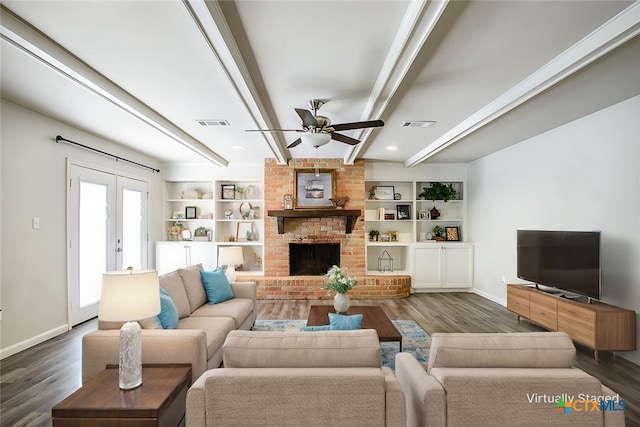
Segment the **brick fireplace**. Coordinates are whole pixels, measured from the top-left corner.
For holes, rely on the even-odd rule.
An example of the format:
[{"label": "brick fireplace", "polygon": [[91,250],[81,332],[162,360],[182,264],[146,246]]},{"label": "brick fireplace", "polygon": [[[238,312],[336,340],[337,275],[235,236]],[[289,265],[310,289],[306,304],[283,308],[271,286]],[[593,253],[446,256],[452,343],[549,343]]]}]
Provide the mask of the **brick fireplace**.
[{"label": "brick fireplace", "polygon": [[365,237],[363,220],[365,191],[364,176],[364,160],[358,160],[352,165],[345,165],[341,159],[295,159],[290,161],[288,165],[278,165],[274,159],[266,159],[264,171],[264,191],[265,215],[270,210],[283,210],[283,195],[295,193],[295,169],[328,169],[335,170],[336,193],[333,197],[349,197],[346,209],[363,212],[353,226],[352,233],[347,234],[344,216],[299,218],[287,218],[283,234],[278,234],[277,218],[265,216],[265,229],[264,277],[248,277],[239,279],[256,281],[258,285],[258,299],[328,299],[333,297],[323,288],[327,278],[321,275],[290,276],[289,267],[290,243],[338,243],[340,248],[340,266],[358,280],[358,285],[349,293],[353,299],[364,299],[406,297],[410,292],[410,276],[365,276]]}]

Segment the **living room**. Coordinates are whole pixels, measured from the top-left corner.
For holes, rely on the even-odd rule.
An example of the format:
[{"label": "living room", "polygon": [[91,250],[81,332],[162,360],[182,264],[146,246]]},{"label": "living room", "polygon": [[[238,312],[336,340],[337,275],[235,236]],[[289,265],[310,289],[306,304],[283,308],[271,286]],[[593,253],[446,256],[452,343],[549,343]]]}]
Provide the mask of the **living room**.
[{"label": "living room", "polygon": [[[623,90],[629,90],[623,100],[594,111],[573,110],[573,120],[555,124],[553,103],[542,95],[533,102],[548,107],[523,106],[506,114],[520,135],[518,143],[468,162],[424,162],[408,168],[402,161],[360,160],[363,176],[360,190],[363,199],[369,191],[364,181],[464,181],[466,211],[462,239],[473,245],[473,287],[464,290],[506,307],[506,283],[519,283],[516,270],[516,229],[599,230],[602,234],[602,301],[611,305],[637,311],[640,306],[640,268],[637,261],[640,251],[640,177],[637,166],[640,155],[638,149],[640,101],[637,77]],[[155,242],[167,239],[164,194],[164,180],[207,181],[258,180],[266,189],[272,176],[264,172],[271,159],[252,164],[234,163],[225,168],[163,161],[53,118],[51,111],[34,111],[2,96],[2,186],[0,194],[2,205],[2,229],[1,355],[3,359],[68,331],[70,327],[68,315],[67,210],[67,159],[133,176],[140,176],[149,181],[149,268],[155,264]],[[576,80],[559,84],[558,90],[567,97],[579,97],[585,91],[600,89],[581,85],[588,73],[603,74],[607,80],[616,80],[626,69],[639,70],[638,40],[632,40],[616,52],[593,64]],[[159,174],[54,140],[58,134],[103,151],[160,169]],[[616,357],[640,365],[640,350],[616,353]],[[362,215],[351,239],[367,240]],[[266,206],[262,214],[265,225],[276,229],[276,219],[267,216],[267,210],[282,206]],[[531,122],[545,122],[546,130],[531,134],[527,125]],[[336,169],[352,165],[336,155]],[[39,229],[34,229],[31,218],[39,218]],[[272,262],[265,254],[265,268]],[[296,158],[292,163],[301,162],[308,158]],[[279,194],[277,200],[280,205],[284,194]]]}]

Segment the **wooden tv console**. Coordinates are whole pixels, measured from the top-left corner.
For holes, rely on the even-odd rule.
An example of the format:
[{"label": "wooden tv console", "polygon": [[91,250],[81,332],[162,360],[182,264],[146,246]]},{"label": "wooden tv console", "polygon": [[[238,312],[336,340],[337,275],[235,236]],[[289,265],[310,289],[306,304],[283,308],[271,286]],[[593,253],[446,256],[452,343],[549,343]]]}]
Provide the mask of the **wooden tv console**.
[{"label": "wooden tv console", "polygon": [[549,330],[566,332],[575,342],[594,350],[594,359],[598,361],[598,351],[634,351],[636,347],[636,316],[635,311],[609,305],[596,301],[582,302],[564,297],[560,294],[550,293],[539,290],[530,285],[516,285],[508,284],[507,289],[507,308],[518,315],[518,320],[522,317]]}]

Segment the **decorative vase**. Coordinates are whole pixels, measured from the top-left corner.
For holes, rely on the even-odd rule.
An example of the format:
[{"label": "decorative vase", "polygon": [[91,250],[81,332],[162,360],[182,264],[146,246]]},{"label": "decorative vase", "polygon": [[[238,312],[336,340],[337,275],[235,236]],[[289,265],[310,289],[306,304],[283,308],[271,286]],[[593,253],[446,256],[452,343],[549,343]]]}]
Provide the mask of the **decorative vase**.
[{"label": "decorative vase", "polygon": [[345,313],[348,309],[350,305],[350,301],[349,296],[345,293],[341,293],[337,292],[334,297],[334,304],[333,304],[336,311],[336,313]]}]

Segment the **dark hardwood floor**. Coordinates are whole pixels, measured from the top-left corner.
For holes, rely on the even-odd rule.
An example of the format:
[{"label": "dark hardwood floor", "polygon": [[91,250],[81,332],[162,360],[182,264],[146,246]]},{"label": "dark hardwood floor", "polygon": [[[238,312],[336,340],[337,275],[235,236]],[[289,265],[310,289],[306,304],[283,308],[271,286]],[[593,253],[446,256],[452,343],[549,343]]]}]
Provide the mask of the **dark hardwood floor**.
[{"label": "dark hardwood floor", "polygon": [[[93,320],[75,327],[72,331],[5,359],[0,364],[0,426],[51,426],[51,407],[80,387],[81,336],[96,327],[97,321]],[[413,295],[405,299],[381,300],[352,300],[352,304],[369,305],[380,305],[391,319],[415,320],[427,333],[442,332],[510,332],[543,330],[525,321],[518,322],[517,317],[498,304],[474,294],[466,293],[434,293]],[[625,412],[627,426],[640,426],[640,367],[621,358],[605,352],[601,353],[600,362],[595,362],[591,350],[578,347],[576,366],[586,371],[620,394],[628,406]],[[310,304],[331,304],[331,301],[279,301],[263,300],[258,303],[258,319],[306,319]]]}]

